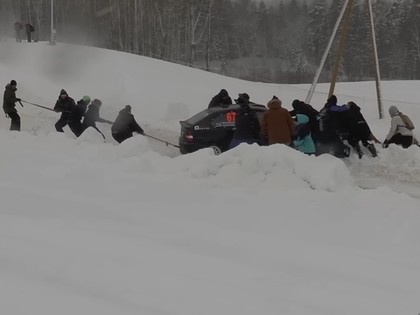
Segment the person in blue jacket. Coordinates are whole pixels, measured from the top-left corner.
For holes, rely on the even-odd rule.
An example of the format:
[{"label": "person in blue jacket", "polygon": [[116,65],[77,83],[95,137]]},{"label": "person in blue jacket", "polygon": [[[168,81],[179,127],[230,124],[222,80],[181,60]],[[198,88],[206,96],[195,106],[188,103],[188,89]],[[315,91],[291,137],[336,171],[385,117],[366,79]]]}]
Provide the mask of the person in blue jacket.
[{"label": "person in blue jacket", "polygon": [[306,154],[315,154],[316,150],[314,142],[311,136],[311,127],[309,123],[309,119],[308,116],[301,114],[297,114],[296,117],[297,122],[296,129],[296,133],[295,138],[293,144],[294,148]]}]

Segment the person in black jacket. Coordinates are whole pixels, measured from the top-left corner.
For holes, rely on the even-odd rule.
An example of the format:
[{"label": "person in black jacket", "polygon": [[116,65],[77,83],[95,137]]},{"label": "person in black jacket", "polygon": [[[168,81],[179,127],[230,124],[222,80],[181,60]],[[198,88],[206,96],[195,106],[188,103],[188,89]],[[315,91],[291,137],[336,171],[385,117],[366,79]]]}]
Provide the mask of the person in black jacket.
[{"label": "person in black jacket", "polygon": [[373,157],[377,157],[376,147],[368,141],[373,141],[377,143],[381,143],[372,133],[370,128],[361,112],[361,108],[353,102],[348,102],[347,105],[349,108],[347,116],[349,124],[348,123],[349,135],[347,140],[351,146],[355,149],[358,154],[360,159],[363,155],[359,145],[360,140],[364,146],[369,150]]},{"label": "person in black jacket", "polygon": [[309,119],[310,130],[312,139],[316,142],[317,142],[319,134],[319,122],[318,120],[319,112],[310,105],[302,101],[296,99],[292,103],[293,110],[289,112],[292,117],[296,116],[298,114],[306,115]]},{"label": "person in black jacket", "polygon": [[89,96],[83,96],[83,98],[77,102],[76,106],[73,109],[69,116],[68,123],[69,127],[76,137],[78,137],[82,134],[84,129],[82,123],[82,119],[86,112],[88,104],[89,106],[90,100],[91,100]]},{"label": "person in black jacket", "polygon": [[89,107],[84,117],[83,124],[83,131],[90,127],[92,127],[95,129],[103,135],[101,131],[97,128],[96,123],[96,122],[100,122],[104,123],[113,124],[111,121],[101,118],[99,112],[102,102],[98,99],[94,99]]},{"label": "person in black jacket", "polygon": [[347,105],[337,106],[337,97],[333,95],[328,98],[327,102],[319,114],[318,120],[319,122],[319,130],[320,130],[316,145],[317,145],[317,154],[330,153],[337,157],[342,158],[349,156],[350,149],[343,141],[343,135],[348,133],[348,120],[347,115],[349,109]]},{"label": "person in black jacket", "polygon": [[232,104],[232,100],[229,95],[227,91],[224,89],[223,89],[215,96],[214,96],[209,104],[208,108],[217,107],[217,106],[226,105],[230,105]]},{"label": "person in black jacket", "polygon": [[27,38],[27,42],[30,43],[32,38],[32,32],[34,32],[34,28],[32,24],[27,23],[25,26]]},{"label": "person in black jacket", "polygon": [[133,132],[136,132],[140,134],[144,135],[144,131],[136,121],[134,117],[131,113],[131,106],[126,104],[125,108],[120,111],[118,116],[113,124],[111,129],[113,138],[119,143],[120,143],[133,136]]},{"label": "person in black jacket", "polygon": [[69,97],[68,93],[63,89],[62,89],[60,93],[59,97],[54,107],[54,111],[62,113],[60,119],[56,122],[55,127],[58,133],[59,132],[64,132],[63,127],[65,127],[68,123],[68,121],[70,114],[75,106],[76,106],[75,102],[73,98]]},{"label": "person in black jacket", "polygon": [[240,109],[236,115],[235,124],[235,129],[234,133],[233,138],[230,144],[230,149],[231,149],[237,146],[241,143],[246,143],[250,144],[258,142],[260,139],[260,132],[261,126],[255,111],[252,111],[250,107],[250,98],[248,94],[244,93],[243,94],[239,94],[239,98],[235,102],[240,105]]},{"label": "person in black jacket", "polygon": [[19,116],[15,107],[15,103],[21,101],[20,99],[16,97],[17,86],[17,82],[13,80],[12,79],[10,83],[6,85],[4,94],[3,99],[3,109],[7,117],[11,118],[11,123],[10,130],[13,130],[20,131],[21,127],[21,123],[20,116]]}]

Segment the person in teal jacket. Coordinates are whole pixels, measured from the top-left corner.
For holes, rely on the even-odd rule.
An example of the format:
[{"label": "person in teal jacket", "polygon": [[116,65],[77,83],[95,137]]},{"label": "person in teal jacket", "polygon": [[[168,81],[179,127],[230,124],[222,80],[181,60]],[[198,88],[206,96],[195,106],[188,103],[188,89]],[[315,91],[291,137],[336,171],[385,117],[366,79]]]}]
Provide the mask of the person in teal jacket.
[{"label": "person in teal jacket", "polygon": [[308,116],[301,114],[297,114],[296,117],[297,122],[296,129],[296,133],[294,141],[294,148],[306,154],[315,154],[316,152],[315,145],[311,135],[310,129],[309,120]]}]

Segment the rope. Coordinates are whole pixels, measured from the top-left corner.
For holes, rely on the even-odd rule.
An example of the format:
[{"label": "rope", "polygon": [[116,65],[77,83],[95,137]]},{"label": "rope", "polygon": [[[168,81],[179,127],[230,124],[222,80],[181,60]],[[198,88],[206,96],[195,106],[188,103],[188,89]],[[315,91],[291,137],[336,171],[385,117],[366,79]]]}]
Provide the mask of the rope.
[{"label": "rope", "polygon": [[155,140],[166,144],[166,146],[172,146],[176,148],[181,148],[177,145],[173,144],[169,142],[155,137],[145,134],[142,134],[145,136]]},{"label": "rope", "polygon": [[23,100],[21,101],[27,104],[35,106],[41,108],[48,110],[56,112],[53,109],[48,107],[33,103]]}]

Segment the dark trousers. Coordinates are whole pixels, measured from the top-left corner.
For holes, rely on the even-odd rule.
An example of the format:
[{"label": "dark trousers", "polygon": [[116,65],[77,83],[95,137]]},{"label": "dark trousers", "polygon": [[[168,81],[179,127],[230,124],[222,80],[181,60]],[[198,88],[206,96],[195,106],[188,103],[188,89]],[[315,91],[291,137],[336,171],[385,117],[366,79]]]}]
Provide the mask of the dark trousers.
[{"label": "dark trousers", "polygon": [[64,113],[64,111],[61,115],[60,119],[56,122],[55,127],[58,132],[64,132],[63,127],[65,127],[68,123],[69,113]]},{"label": "dark trousers", "polygon": [[411,146],[413,143],[413,137],[411,136],[404,136],[399,133],[396,133],[388,142],[389,144],[393,143],[398,145],[402,145],[403,148],[407,148]]},{"label": "dark trousers", "polygon": [[75,121],[70,121],[69,120],[68,125],[71,130],[75,135],[77,137],[78,137],[83,133],[84,129],[84,128],[81,122]]},{"label": "dark trousers", "polygon": [[112,137],[119,143],[120,143],[133,136],[132,133],[133,132],[125,132],[121,133],[112,133]]},{"label": "dark trousers", "polygon": [[21,122],[20,117],[17,112],[11,112],[6,114],[11,118],[11,123],[10,130],[20,131],[21,129]]},{"label": "dark trousers", "polygon": [[15,32],[16,42],[21,42],[21,32],[20,30],[16,30]]},{"label": "dark trousers", "polygon": [[27,41],[30,42],[31,42],[31,34],[33,33],[30,32],[28,32],[26,33],[27,37]]},{"label": "dark trousers", "polygon": [[90,127],[96,130],[101,134],[104,139],[105,140],[106,140],[105,135],[100,131],[96,125],[97,124],[93,125],[90,125],[82,124],[82,133],[87,129]]}]

